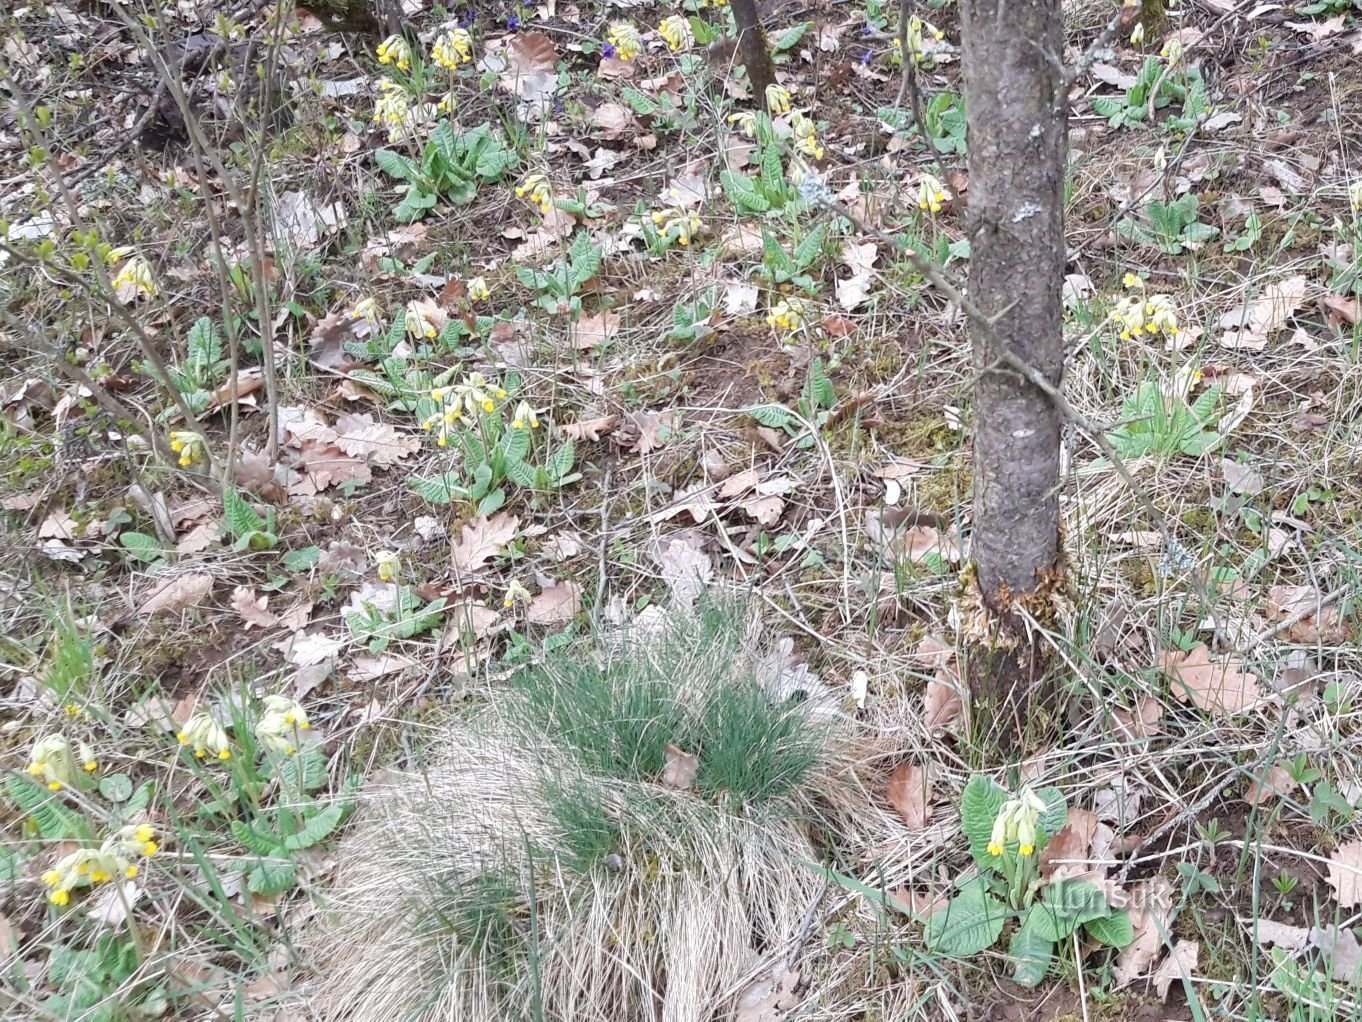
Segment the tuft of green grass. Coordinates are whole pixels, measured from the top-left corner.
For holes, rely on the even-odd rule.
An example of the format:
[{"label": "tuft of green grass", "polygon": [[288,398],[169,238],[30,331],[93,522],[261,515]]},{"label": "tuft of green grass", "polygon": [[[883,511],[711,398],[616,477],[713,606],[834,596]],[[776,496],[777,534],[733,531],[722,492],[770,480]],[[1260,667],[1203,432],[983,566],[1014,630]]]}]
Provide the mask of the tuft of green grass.
[{"label": "tuft of green grass", "polygon": [[716,690],[705,703],[690,744],[701,762],[696,777],[696,789],[712,796],[726,794],[742,804],[755,805],[781,798],[797,789],[817,761],[825,745],[825,730],[809,720],[807,712],[797,703],[775,704],[751,677]]},{"label": "tuft of green grass", "polygon": [[[726,796],[740,805],[755,805],[781,797],[797,788],[824,748],[826,736],[799,703],[774,701],[761,687],[751,658],[743,656],[743,623],[738,612],[715,605],[675,625],[655,643],[625,644],[624,651],[604,663],[576,659],[569,649],[555,650],[540,665],[522,672],[512,681],[511,721],[527,734],[546,734],[570,753],[582,770],[603,778],[627,782],[659,782],[666,765],[669,744],[700,757],[695,789],[708,797]],[[589,846],[611,828],[600,823],[599,796],[589,792],[584,798],[574,785],[551,781],[546,786],[566,832],[580,831]],[[718,679],[698,677],[706,668],[692,663],[698,649],[707,660],[725,665]],[[688,664],[697,674],[677,676],[677,664]]]}]

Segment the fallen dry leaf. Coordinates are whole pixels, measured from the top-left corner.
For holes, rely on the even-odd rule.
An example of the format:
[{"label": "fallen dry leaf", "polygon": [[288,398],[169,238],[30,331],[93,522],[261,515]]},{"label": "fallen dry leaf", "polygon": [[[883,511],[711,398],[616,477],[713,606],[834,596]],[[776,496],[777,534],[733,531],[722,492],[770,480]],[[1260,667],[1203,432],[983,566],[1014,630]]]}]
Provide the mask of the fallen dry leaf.
[{"label": "fallen dry leaf", "polygon": [[368,413],[342,415],[336,421],[334,429],[336,435],[335,446],[347,455],[362,458],[370,465],[389,467],[419,450],[421,445],[419,437],[412,435],[401,435],[392,425],[385,423],[376,423]]},{"label": "fallen dry leaf", "polygon": [[1265,776],[1260,779],[1256,778],[1251,781],[1246,792],[1246,799],[1250,804],[1257,805],[1288,795],[1299,786],[1295,780],[1287,770],[1278,764],[1274,764],[1266,772]]},{"label": "fallen dry leaf", "polygon": [[608,415],[601,417],[563,425],[558,428],[562,433],[577,441],[599,441],[602,434],[608,432],[614,428],[618,421],[618,415]]},{"label": "fallen dry leaf", "polygon": [[575,582],[565,581],[545,588],[531,600],[526,616],[528,623],[542,625],[568,623],[580,610],[580,600],[581,588]]},{"label": "fallen dry leaf", "polygon": [[1170,986],[1175,982],[1180,982],[1185,978],[1189,981],[1193,978],[1198,964],[1200,945],[1196,940],[1179,940],[1169,952],[1154,974],[1153,983],[1156,993],[1161,1001],[1166,1001]]},{"label": "fallen dry leaf", "polygon": [[755,488],[761,477],[760,469],[750,468],[737,473],[724,480],[716,495],[721,499],[732,499],[742,495]]},{"label": "fallen dry leaf", "polygon": [[1221,459],[1222,472],[1225,481],[1231,492],[1236,494],[1255,495],[1260,494],[1264,488],[1265,484],[1262,474],[1251,466],[1227,459]]},{"label": "fallen dry leaf", "polygon": [[320,630],[314,633],[298,632],[282,640],[273,647],[283,653],[285,660],[296,666],[309,666],[321,663],[334,657],[344,646],[344,639],[338,636],[332,637],[326,636]]},{"label": "fallen dry leaf", "polygon": [[1046,844],[1038,857],[1038,866],[1041,876],[1047,880],[1083,877],[1087,878],[1093,873],[1105,874],[1105,869],[1090,862],[1093,843],[1099,827],[1099,820],[1096,814],[1085,809],[1074,807],[1069,810],[1068,822]]},{"label": "fallen dry leaf", "polygon": [[1270,619],[1281,620],[1302,615],[1285,629],[1285,636],[1293,642],[1304,644],[1322,642],[1336,644],[1347,641],[1349,634],[1334,604],[1321,605],[1321,595],[1313,585],[1275,585],[1268,590],[1265,610]]},{"label": "fallen dry leaf", "polygon": [[1271,336],[1284,327],[1305,301],[1307,290],[1307,278],[1303,275],[1295,275],[1266,286],[1259,297],[1227,312],[1220,319],[1219,326],[1225,331],[1220,338],[1220,344],[1233,349],[1260,350],[1265,347]]},{"label": "fallen dry leaf", "polygon": [[660,782],[665,786],[679,790],[687,790],[693,786],[698,772],[699,758],[682,750],[673,744],[668,743],[665,748],[665,764]]},{"label": "fallen dry leaf", "polygon": [[1330,856],[1327,881],[1334,891],[1334,895],[1341,908],[1349,908],[1362,904],[1362,841],[1355,840],[1339,845]]},{"label": "fallen dry leaf", "polygon": [[75,519],[65,510],[54,510],[48,514],[38,528],[37,534],[39,538],[53,538],[65,540],[74,540],[79,527]]},{"label": "fallen dry leaf", "polygon": [[612,341],[620,327],[620,317],[616,314],[606,311],[580,320],[572,331],[573,345],[579,350],[590,350]]},{"label": "fallen dry leaf", "polygon": [[1162,730],[1160,726],[1165,709],[1161,701],[1153,696],[1141,695],[1137,697],[1133,711],[1122,708],[1113,709],[1112,714],[1119,730],[1126,738],[1142,739],[1151,737]]},{"label": "fallen dry leaf", "polygon": [[1264,698],[1257,676],[1243,669],[1241,665],[1229,659],[1213,660],[1205,644],[1201,643],[1188,652],[1175,651],[1161,654],[1159,667],[1172,683],[1173,694],[1179,701],[1192,703],[1205,712],[1236,714],[1251,708]]},{"label": "fallen dry leaf", "polygon": [[232,607],[236,612],[243,623],[244,629],[248,631],[251,627],[272,628],[278,624],[278,618],[268,608],[268,596],[257,596],[252,588],[245,586],[236,586],[233,591],[230,602]]},{"label": "fallen dry leaf", "polygon": [[930,814],[929,802],[932,789],[927,769],[923,765],[907,762],[899,765],[889,777],[885,797],[897,811],[910,830],[919,831],[926,827]]},{"label": "fallen dry leaf", "polygon": [[663,580],[671,594],[673,605],[691,608],[713,578],[714,566],[709,554],[682,538],[672,538],[660,544],[653,557],[660,567]]},{"label": "fallen dry leaf", "polygon": [[734,1022],[784,1022],[804,999],[796,993],[801,981],[800,974],[777,964],[772,971],[755,979],[740,993],[737,1001]]},{"label": "fallen dry leaf", "polygon": [[780,496],[755,496],[740,502],[738,506],[742,511],[762,525],[772,526],[780,519],[784,506],[784,501]]},{"label": "fallen dry leaf", "polygon": [[668,442],[680,423],[680,415],[674,411],[653,412],[647,411],[635,411],[624,413],[624,426],[616,436],[617,442],[628,446],[632,453],[646,454]]},{"label": "fallen dry leaf", "polygon": [[1272,920],[1259,918],[1248,921],[1251,934],[1256,934],[1256,941],[1263,945],[1273,945],[1289,950],[1303,950],[1310,941],[1311,929],[1280,923]]},{"label": "fallen dry leaf", "polygon": [[1118,989],[1128,985],[1146,974],[1157,956],[1172,923],[1172,889],[1170,881],[1160,876],[1137,884],[1132,890],[1128,910],[1134,931],[1134,939],[1118,955],[1113,971],[1114,986]]},{"label": "fallen dry leaf", "polygon": [[451,567],[456,578],[480,569],[497,556],[514,537],[519,526],[519,519],[504,512],[499,512],[491,518],[482,517],[476,518],[462,526],[460,540],[452,546]]},{"label": "fallen dry leaf", "polygon": [[1310,943],[1324,953],[1328,961],[1328,975],[1338,982],[1351,984],[1355,982],[1362,964],[1362,947],[1351,929],[1331,923],[1324,927],[1312,927],[1309,934]]},{"label": "fallen dry leaf", "polygon": [[141,616],[150,617],[159,613],[180,611],[199,604],[211,591],[213,584],[213,577],[206,573],[188,573],[161,584],[139,608],[137,613]]}]

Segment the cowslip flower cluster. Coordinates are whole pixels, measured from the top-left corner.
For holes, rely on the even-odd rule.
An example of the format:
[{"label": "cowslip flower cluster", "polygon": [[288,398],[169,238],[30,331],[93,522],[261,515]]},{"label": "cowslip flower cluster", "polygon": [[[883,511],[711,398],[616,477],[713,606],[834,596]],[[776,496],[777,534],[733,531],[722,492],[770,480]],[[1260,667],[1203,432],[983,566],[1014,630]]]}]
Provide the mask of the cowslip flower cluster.
[{"label": "cowslip flower cluster", "polygon": [[496,402],[507,398],[507,390],[490,382],[481,372],[474,371],[469,374],[463,382],[452,387],[439,387],[431,390],[430,399],[437,405],[437,410],[423,421],[422,429],[436,433],[438,447],[447,446],[454,427],[465,420],[476,421],[480,415],[493,413],[496,409]]},{"label": "cowslip flower cluster", "polygon": [[527,175],[515,189],[516,196],[525,199],[538,206],[542,214],[547,216],[553,207],[553,195],[551,186],[546,175],[538,173],[532,173]]},{"label": "cowslip flower cluster", "polygon": [[177,735],[177,739],[181,745],[192,749],[195,756],[201,759],[211,756],[220,760],[226,760],[231,758],[230,742],[224,729],[206,712],[198,712],[191,716]]},{"label": "cowslip flower cluster", "polygon": [[430,314],[432,310],[421,301],[413,299],[406,306],[404,323],[406,332],[415,339],[433,339],[439,334],[439,329]]},{"label": "cowslip flower cluster", "polygon": [[303,707],[295,701],[281,695],[269,695],[263,699],[265,710],[255,727],[255,735],[262,745],[271,752],[287,756],[293,755],[297,751],[300,732],[310,729],[308,717]]},{"label": "cowslip flower cluster", "polygon": [[538,429],[540,424],[534,409],[528,402],[522,400],[516,407],[510,428],[517,429]]},{"label": "cowslip flower cluster", "polygon": [[123,827],[107,837],[98,849],[82,848],[70,853],[57,862],[53,869],[44,872],[41,879],[48,888],[48,899],[53,905],[62,906],[69,904],[71,890],[110,882],[116,877],[129,879],[138,875],[139,867],[134,858],[154,856],[158,850],[154,828],[145,824],[136,824]]},{"label": "cowslip flower cluster", "polygon": [[389,79],[381,79],[379,83],[380,95],[375,104],[374,121],[387,127],[390,141],[398,141],[411,111],[410,98],[403,87]]},{"label": "cowslip flower cluster", "polygon": [[734,124],[745,137],[752,139],[757,136],[758,120],[756,111],[744,110],[730,115],[726,118],[729,122]]},{"label": "cowslip flower cluster", "polygon": [[410,45],[405,38],[400,35],[395,34],[389,36],[379,44],[376,51],[380,63],[386,65],[391,64],[401,71],[410,70],[412,53]]},{"label": "cowslip flower cluster", "polygon": [[817,137],[815,122],[797,111],[793,116],[791,122],[791,127],[793,138],[793,146],[797,152],[814,159],[821,159],[826,151]]},{"label": "cowslip flower cluster", "polygon": [[463,27],[456,27],[440,35],[432,46],[431,57],[434,62],[448,70],[455,70],[462,64],[471,61],[473,54],[473,42],[471,34]]},{"label": "cowslip flower cluster", "polygon": [[771,327],[788,335],[798,332],[806,323],[809,309],[806,302],[796,297],[786,297],[769,310],[767,322]]},{"label": "cowslip flower cluster", "polygon": [[128,297],[153,296],[157,290],[153,274],[149,263],[139,255],[132,255],[124,263],[112,280],[112,286],[115,292]]},{"label": "cowslip flower cluster", "polygon": [[532,597],[527,588],[517,579],[513,579],[508,586],[503,601],[504,608],[510,608],[518,604],[528,604]]},{"label": "cowslip flower cluster", "polygon": [[612,22],[606,34],[607,43],[613,48],[614,56],[623,61],[627,61],[632,59],[643,51],[643,44],[641,36],[637,28],[631,22]]},{"label": "cowslip flower cluster", "polygon": [[[926,36],[929,35],[938,42],[944,38],[944,32],[933,25],[916,16],[911,16],[908,22],[906,36],[907,50],[910,59],[915,66],[921,64],[927,52]],[[896,36],[892,42],[894,64],[901,64],[903,57],[903,41]]]},{"label": "cowslip flower cluster", "polygon": [[1023,787],[1017,798],[1006,801],[995,819],[987,849],[988,853],[995,856],[1002,856],[1008,844],[1015,841],[1018,845],[1018,853],[1022,856],[1032,856],[1036,851],[1038,836],[1037,826],[1040,815],[1046,808],[1045,803],[1028,787]]},{"label": "cowslip flower cluster", "polygon": [[1111,316],[1121,327],[1120,338],[1128,341],[1144,332],[1153,335],[1163,333],[1170,337],[1176,336],[1179,330],[1176,312],[1172,298],[1165,294],[1144,294],[1145,282],[1134,274],[1126,273],[1124,280],[1125,286],[1136,292],[1120,300]]},{"label": "cowslip flower cluster", "polygon": [[172,451],[179,455],[178,463],[182,467],[188,467],[205,458],[205,449],[202,437],[194,431],[176,431],[169,433],[169,445]]},{"label": "cowslip flower cluster", "polygon": [[919,183],[917,201],[920,209],[935,214],[941,212],[945,201],[950,197],[942,182],[934,176],[929,174],[924,174]]},{"label": "cowslip flower cluster", "polygon": [[81,741],[74,749],[64,734],[57,733],[40,738],[32,749],[26,771],[32,777],[45,783],[49,790],[58,791],[67,787],[76,787],[82,773],[94,773],[98,764],[90,747]]},{"label": "cowslip flower cluster", "polygon": [[362,319],[375,328],[381,323],[381,309],[374,297],[366,297],[356,302],[348,311],[348,315],[351,319],[358,320]]},{"label": "cowslip flower cluster", "polygon": [[375,565],[379,579],[385,582],[395,581],[401,573],[401,563],[399,555],[395,551],[387,550],[380,550],[375,555]]},{"label": "cowslip flower cluster", "polygon": [[677,207],[666,207],[653,212],[651,218],[661,237],[674,241],[685,247],[703,226],[702,220],[694,210],[688,210]]},{"label": "cowslip flower cluster", "polygon": [[765,86],[765,101],[768,112],[773,116],[779,116],[790,112],[792,99],[790,92],[784,87],[775,83]]},{"label": "cowslip flower cluster", "polygon": [[491,298],[491,290],[485,278],[480,276],[467,281],[467,292],[468,298],[472,301],[483,301]]},{"label": "cowslip flower cluster", "polygon": [[1362,213],[1362,177],[1350,184],[1349,193],[1349,199],[1352,212],[1357,213]]},{"label": "cowslip flower cluster", "polygon": [[687,19],[678,15],[673,15],[663,19],[658,28],[658,32],[672,53],[689,48],[694,42],[694,36],[693,31]]}]

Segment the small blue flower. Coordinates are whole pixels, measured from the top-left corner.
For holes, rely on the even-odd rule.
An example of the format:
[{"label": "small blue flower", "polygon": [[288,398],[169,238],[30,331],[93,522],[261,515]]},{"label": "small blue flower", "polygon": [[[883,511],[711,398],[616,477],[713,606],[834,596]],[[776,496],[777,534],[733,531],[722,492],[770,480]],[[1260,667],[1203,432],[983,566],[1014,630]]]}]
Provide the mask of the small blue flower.
[{"label": "small blue flower", "polygon": [[610,43],[604,43],[602,46],[602,56],[607,59],[612,59],[616,57],[617,53],[616,47]]},{"label": "small blue flower", "polygon": [[466,9],[460,16],[458,20],[459,26],[465,29],[471,28],[476,18],[476,12],[471,9]]},{"label": "small blue flower", "polygon": [[521,26],[521,19],[515,14],[508,16],[506,21],[507,29],[513,32],[518,30]]},{"label": "small blue flower", "polygon": [[859,55],[859,62],[864,65],[869,64],[873,58],[873,52],[867,48]]}]

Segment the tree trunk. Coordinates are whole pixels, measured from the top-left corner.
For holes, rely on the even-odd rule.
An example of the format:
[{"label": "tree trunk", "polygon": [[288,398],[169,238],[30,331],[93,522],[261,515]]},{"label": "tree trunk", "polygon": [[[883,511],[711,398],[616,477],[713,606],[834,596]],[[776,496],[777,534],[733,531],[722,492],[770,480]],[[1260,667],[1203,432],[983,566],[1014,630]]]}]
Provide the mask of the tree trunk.
[{"label": "tree trunk", "polygon": [[738,36],[738,52],[745,67],[754,93],[754,99],[759,107],[766,108],[766,87],[776,82],[774,67],[757,6],[757,0],[730,0]]},{"label": "tree trunk", "polygon": [[1062,79],[1063,25],[1060,0],[961,0],[964,74],[968,130],[970,298],[995,323],[991,331],[971,323],[975,384],[973,570],[966,573],[964,598],[968,672],[975,735],[1010,753],[1020,748],[1028,733],[1044,732],[1056,714],[1047,680],[1048,650],[1042,639],[1024,626],[1027,615],[1049,626],[1063,581],[1059,519],[1060,414],[1045,393],[997,361],[998,345],[1005,345],[1057,386],[1064,366],[1061,289],[1066,265],[1063,222],[1067,111]]}]

